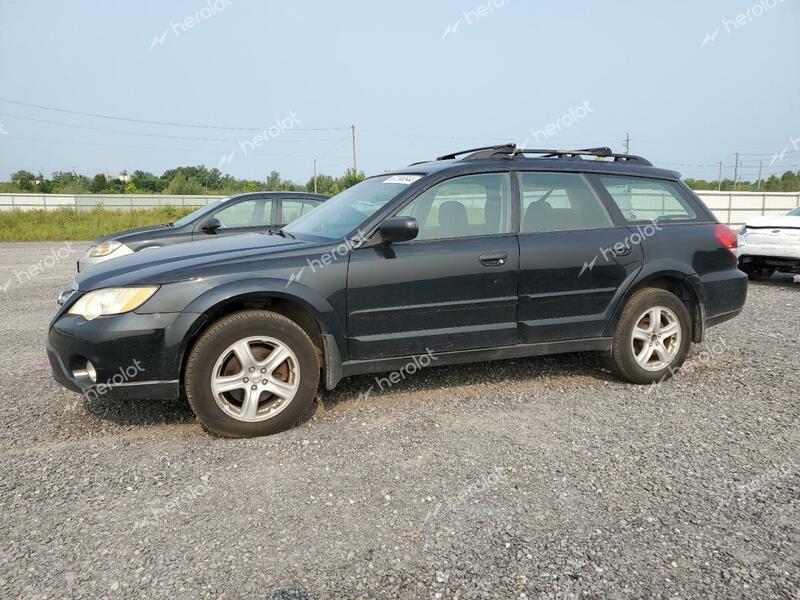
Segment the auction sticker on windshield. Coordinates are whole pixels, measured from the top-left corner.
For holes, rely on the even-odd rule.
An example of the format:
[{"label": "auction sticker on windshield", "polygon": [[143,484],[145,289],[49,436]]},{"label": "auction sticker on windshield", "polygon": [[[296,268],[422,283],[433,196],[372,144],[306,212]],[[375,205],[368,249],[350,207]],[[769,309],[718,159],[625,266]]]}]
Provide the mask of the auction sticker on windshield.
[{"label": "auction sticker on windshield", "polygon": [[419,175],[394,175],[382,182],[385,184],[401,184],[408,185],[416,181],[422,177]]}]

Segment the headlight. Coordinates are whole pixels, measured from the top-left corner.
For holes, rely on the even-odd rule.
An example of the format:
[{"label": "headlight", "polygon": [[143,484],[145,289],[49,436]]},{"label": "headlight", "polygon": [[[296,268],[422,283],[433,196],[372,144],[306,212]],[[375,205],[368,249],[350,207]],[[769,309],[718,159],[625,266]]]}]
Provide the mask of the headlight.
[{"label": "headlight", "polygon": [[91,248],[89,252],[89,256],[94,257],[100,257],[109,255],[121,248],[123,244],[114,240],[109,240]]},{"label": "headlight", "polygon": [[134,310],[143,304],[157,291],[159,287],[138,287],[136,288],[110,288],[93,291],[80,298],[69,310],[69,314],[84,316],[87,321],[92,320],[100,316],[120,314]]},{"label": "headlight", "polygon": [[747,232],[747,227],[748,226],[744,225],[740,228],[739,235],[745,235]]}]

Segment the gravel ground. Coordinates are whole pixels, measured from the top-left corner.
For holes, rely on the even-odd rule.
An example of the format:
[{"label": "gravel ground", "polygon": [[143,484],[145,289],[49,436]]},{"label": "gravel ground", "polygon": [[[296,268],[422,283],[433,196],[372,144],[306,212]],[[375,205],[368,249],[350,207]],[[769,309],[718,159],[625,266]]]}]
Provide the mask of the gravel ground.
[{"label": "gravel ground", "polygon": [[83,401],[51,380],[43,344],[57,291],[71,284],[75,258],[86,246],[74,243],[71,255],[22,284],[16,274],[66,246],[57,244],[3,244],[0,284],[7,281],[0,316],[5,357],[0,368],[4,414],[0,444],[0,595],[4,598],[106,597],[181,598],[592,598],[717,597],[800,598],[800,375],[798,371],[800,287],[787,277],[752,285],[745,315],[711,330],[705,344],[695,347],[686,372],[656,388],[634,387],[610,377],[590,353],[424,370],[381,392],[368,376],[348,379],[319,405],[312,419],[290,432],[257,440],[222,440],[205,435],[184,403]]}]

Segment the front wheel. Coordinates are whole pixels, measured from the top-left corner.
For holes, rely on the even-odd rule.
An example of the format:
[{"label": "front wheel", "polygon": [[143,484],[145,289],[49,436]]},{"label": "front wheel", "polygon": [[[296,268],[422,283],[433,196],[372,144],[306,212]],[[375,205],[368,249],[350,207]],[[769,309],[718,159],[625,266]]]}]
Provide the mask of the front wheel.
[{"label": "front wheel", "polygon": [[291,428],[305,415],[313,402],[319,382],[320,366],[316,349],[304,330],[283,315],[267,311],[250,310],[231,314],[214,323],[196,342],[187,361],[184,378],[187,398],[197,418],[208,431],[226,437],[252,437],[272,434]]},{"label": "front wheel", "polygon": [[649,384],[670,378],[685,361],[691,342],[691,320],[689,311],[683,302],[671,292],[655,288],[646,288],[635,293],[625,306],[614,333],[611,352],[605,355],[606,363],[612,371],[628,381],[639,384]]}]

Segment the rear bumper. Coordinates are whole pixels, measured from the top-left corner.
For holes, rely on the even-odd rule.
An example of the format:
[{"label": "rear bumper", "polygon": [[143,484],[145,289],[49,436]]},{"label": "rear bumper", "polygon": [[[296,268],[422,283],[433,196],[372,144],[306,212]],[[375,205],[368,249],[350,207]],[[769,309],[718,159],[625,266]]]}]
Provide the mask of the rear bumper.
[{"label": "rear bumper", "polygon": [[746,301],[748,289],[747,275],[738,269],[731,269],[723,271],[717,271],[700,276],[700,282],[705,296],[703,300],[704,308],[704,327],[711,327],[733,318],[742,311]]},{"label": "rear bumper", "polygon": [[[199,319],[199,315],[189,313],[145,314],[128,313],[87,321],[79,316],[63,315],[54,322],[48,335],[47,352],[54,379],[66,388],[90,397],[101,397],[109,399],[176,399],[180,393],[180,369],[185,343]],[[90,380],[85,370],[87,361],[91,362],[96,372],[95,381]]]}]

